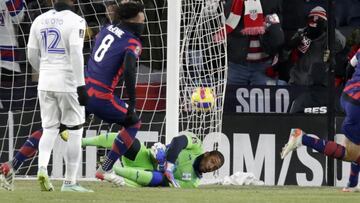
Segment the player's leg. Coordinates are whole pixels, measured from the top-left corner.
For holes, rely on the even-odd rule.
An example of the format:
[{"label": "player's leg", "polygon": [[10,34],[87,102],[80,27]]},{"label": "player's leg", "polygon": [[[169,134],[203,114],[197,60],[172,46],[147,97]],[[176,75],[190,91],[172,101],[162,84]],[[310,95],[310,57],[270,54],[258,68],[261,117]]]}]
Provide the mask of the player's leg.
[{"label": "player's leg", "polygon": [[[43,132],[43,129],[39,129],[41,130],[34,131],[28,138],[13,158],[13,159],[7,162],[0,164],[0,175],[2,175],[0,179],[0,185],[4,188],[8,190],[13,190],[14,188],[14,179],[16,172],[22,165],[24,161],[31,158],[35,155],[38,150],[39,142]],[[66,129],[61,126],[60,127],[60,136],[64,141],[68,141],[67,140],[64,135],[66,134]]]},{"label": "player's leg", "polygon": [[358,177],[360,169],[360,114],[359,116],[360,110],[360,106],[355,105],[347,100],[343,97],[341,99],[341,103],[346,113],[346,116],[343,122],[342,129],[343,132],[346,136],[345,142],[346,150],[346,159],[353,161],[351,164],[351,168],[348,182],[347,187],[343,188],[343,191],[350,192],[359,191],[359,188],[356,187],[358,183]]},{"label": "player's leg", "polygon": [[41,129],[32,133],[13,158],[13,159],[8,162],[1,164],[0,169],[0,174],[6,174],[3,170],[3,169],[11,167],[15,172],[20,168],[24,161],[28,159],[33,157],[36,153],[38,149],[39,141],[42,135],[42,129]]},{"label": "player's leg", "polygon": [[312,136],[307,135],[305,132],[300,129],[291,129],[289,140],[287,144],[284,147],[282,151],[281,156],[283,158],[290,152],[294,150],[303,145],[304,145],[311,148],[316,150],[321,153],[322,153],[327,156],[338,159],[343,160],[345,155],[345,151],[346,151],[344,146],[340,145],[333,141],[329,141]]},{"label": "player's leg", "polygon": [[348,139],[346,137],[345,141],[346,151],[345,160],[352,161],[351,164],[351,166],[349,178],[347,185],[343,190],[345,192],[359,192],[360,190],[360,188],[357,187],[358,183],[358,179],[360,168],[360,145],[354,143]]},{"label": "player's leg", "polygon": [[8,190],[13,190],[14,188],[14,178],[16,171],[20,168],[24,161],[34,156],[38,150],[38,146],[40,138],[42,135],[42,129],[39,130],[34,132],[33,132],[13,158],[13,159],[0,165],[0,175],[2,175],[0,179],[0,185],[4,188]]},{"label": "player's leg", "polygon": [[141,168],[123,167],[119,167],[115,166],[114,169],[115,173],[120,176],[126,179],[133,181],[142,186],[154,187],[159,186],[169,186],[168,182],[162,173],[158,171],[148,171]]},{"label": "player's leg", "polygon": [[102,166],[103,171],[110,171],[112,168],[114,164],[118,159],[121,156],[127,152],[127,151],[131,146],[140,127],[141,125],[139,120],[138,122],[133,125],[130,126],[125,128],[125,127],[121,130],[120,131],[115,139],[111,149],[109,153],[108,153]]},{"label": "player's leg", "polygon": [[329,141],[313,136],[308,135],[300,129],[292,129],[290,135],[289,141],[288,142],[283,149],[281,156],[283,158],[290,152],[303,145],[311,148],[316,150],[321,153],[327,156],[338,159],[351,162],[353,161],[360,164],[360,145],[355,143],[347,137],[345,139],[345,146],[338,144],[333,141]]},{"label": "player's leg", "polygon": [[349,179],[346,187],[344,187],[342,191],[345,192],[355,192],[359,191],[359,188],[357,188],[358,182],[358,178],[360,169],[360,165],[359,164],[355,162],[351,162],[351,165]]},{"label": "player's leg", "polygon": [[56,138],[58,134],[60,123],[60,112],[58,106],[57,100],[53,92],[39,91],[38,93],[40,105],[43,133],[41,138],[39,142],[39,149],[38,168],[38,172],[37,176],[42,191],[53,191],[54,189],[49,179],[47,169],[48,163],[50,158],[51,152],[55,143]]},{"label": "player's leg", "polygon": [[329,141],[315,137],[307,135],[300,129],[292,129],[290,135],[289,141],[284,147],[280,157],[284,158],[290,152],[294,150],[300,146],[304,145],[313,149],[314,149],[323,154],[330,157],[346,161],[352,161],[350,174],[349,181],[347,187],[343,188],[343,192],[353,192],[359,190],[356,188],[358,181],[358,176],[360,168],[360,145],[357,145],[345,137],[345,146],[338,144],[333,141]]},{"label": "player's leg", "polygon": [[65,179],[62,186],[61,191],[80,192],[94,192],[84,188],[77,184],[76,178],[79,167],[81,156],[82,149],[81,146],[81,141],[83,133],[83,124],[85,121],[85,109],[78,102],[76,93],[56,93],[57,95],[59,106],[61,113],[61,123],[66,126],[67,131],[69,135],[68,140],[66,144],[66,149],[65,156],[66,168]]},{"label": "player's leg", "polygon": [[140,168],[151,171],[156,169],[155,161],[152,157],[150,150],[143,144],[137,139],[135,139],[132,145],[129,149],[121,158],[121,160],[124,166],[125,167]]},{"label": "player's leg", "polygon": [[[125,153],[122,157],[122,162],[126,168],[128,166],[139,167],[149,170],[153,170],[153,165],[149,159],[149,150],[137,139],[135,139],[133,143],[129,149]],[[85,138],[82,139],[82,146],[99,146],[107,148],[111,148],[113,143],[115,139],[118,135],[118,133],[107,133],[105,134],[101,134],[95,137]],[[101,174],[97,173],[97,178],[111,182],[118,186],[122,186],[125,184],[124,179],[119,177],[112,173],[106,174]],[[130,185],[134,186],[139,185],[136,183]],[[130,182],[132,181],[127,181]]]},{"label": "player's leg", "polygon": [[43,131],[44,130],[40,129],[32,133],[30,136],[22,146],[18,152],[17,152],[12,161],[12,166],[15,170],[16,171],[18,170],[24,161],[34,156],[36,153],[37,152],[40,139],[42,137]]},{"label": "player's leg", "polygon": [[[141,125],[139,118],[134,118],[131,122],[127,122],[117,135],[110,151],[106,156],[104,162],[98,171],[96,176],[101,179],[105,173],[111,173],[111,170],[114,164],[118,159],[121,156],[130,148]],[[126,103],[117,97],[111,96],[110,99],[100,99],[95,96],[89,99],[87,106],[87,111],[94,113],[98,117],[110,123],[115,123],[123,125],[126,118],[127,108]],[[103,108],[98,108],[100,106]]]},{"label": "player's leg", "polygon": [[119,133],[108,132],[110,133],[104,133],[97,136],[93,137],[82,138],[82,147],[91,146],[95,146],[107,148],[111,148],[114,141],[118,134]]},{"label": "player's leg", "polygon": [[[122,157],[122,163],[126,166],[130,165],[134,166],[143,167],[152,171],[153,167],[151,163],[150,165],[148,160],[147,162],[149,152],[148,154],[144,145],[142,145],[138,139],[135,139],[133,143],[130,147],[124,154]],[[101,180],[105,180],[112,183],[117,186],[124,186],[125,184],[124,179],[121,177],[115,174],[112,169],[110,172],[104,172],[100,166],[96,174],[96,177]],[[117,133],[113,138],[114,141],[117,136]],[[134,186],[138,184],[133,184],[133,186]],[[147,159],[145,158],[143,157],[147,157]]]},{"label": "player's leg", "polygon": [[[288,143],[285,146],[281,154],[283,159],[289,152],[295,150],[298,146],[304,145],[313,149],[330,157],[342,160],[351,161],[356,161],[358,154],[357,156],[356,150],[348,150],[345,146],[340,145],[333,141],[329,141],[315,137],[307,135],[300,129],[292,129],[290,135]],[[344,143],[351,144],[358,143],[350,147],[354,148],[360,141],[360,106],[355,105],[348,101],[342,97],[341,99],[341,103],[346,113],[346,116],[343,123],[342,130],[348,140],[352,141]]]},{"label": "player's leg", "polygon": [[342,130],[346,137],[345,140],[345,146],[338,144],[335,142],[317,138],[307,135],[300,129],[292,129],[290,136],[289,141],[283,149],[281,156],[283,158],[291,151],[302,145],[309,147],[316,150],[325,155],[330,157],[342,160],[352,162],[348,186],[342,190],[345,191],[353,191],[358,190],[355,188],[358,182],[358,176],[360,168],[360,106],[355,105],[342,98],[342,105],[346,112],[346,116],[343,123]]},{"label": "player's leg", "polygon": [[135,139],[132,145],[122,158],[123,167],[114,166],[114,170],[116,174],[124,178],[125,178],[125,182],[127,186],[137,187],[142,186],[147,186],[151,187],[160,186],[168,186],[167,182],[164,178],[162,173],[158,171],[155,171],[155,163],[152,157],[150,150],[145,147],[138,139]]}]

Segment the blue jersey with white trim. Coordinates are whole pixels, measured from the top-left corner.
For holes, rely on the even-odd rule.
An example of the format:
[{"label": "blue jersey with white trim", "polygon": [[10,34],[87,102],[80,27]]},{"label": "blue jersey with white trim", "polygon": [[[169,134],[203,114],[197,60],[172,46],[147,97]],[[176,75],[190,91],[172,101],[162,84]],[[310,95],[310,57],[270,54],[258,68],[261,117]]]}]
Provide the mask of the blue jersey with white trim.
[{"label": "blue jersey with white trim", "polygon": [[141,44],[138,38],[132,33],[121,26],[109,25],[105,27],[98,33],[95,44],[90,57],[88,63],[87,67],[85,71],[86,80],[91,83],[96,84],[105,88],[111,91],[113,91],[118,83],[121,76],[124,70],[123,64],[126,51],[129,51],[134,54],[138,59],[140,55],[142,48]]}]

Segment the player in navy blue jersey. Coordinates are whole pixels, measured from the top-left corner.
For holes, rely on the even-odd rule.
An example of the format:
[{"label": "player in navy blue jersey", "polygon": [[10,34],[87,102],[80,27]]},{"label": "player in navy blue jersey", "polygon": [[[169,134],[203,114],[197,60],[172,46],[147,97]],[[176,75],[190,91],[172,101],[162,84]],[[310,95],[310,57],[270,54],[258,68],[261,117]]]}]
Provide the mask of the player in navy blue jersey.
[{"label": "player in navy blue jersey", "polygon": [[358,183],[358,177],[360,169],[360,48],[356,54],[350,61],[351,66],[355,67],[355,71],[351,79],[346,84],[341,99],[341,104],[346,114],[345,118],[342,125],[342,131],[345,136],[344,146],[331,141],[329,141],[308,135],[300,129],[296,128],[291,130],[289,141],[284,147],[281,156],[283,158],[290,152],[303,145],[311,148],[330,157],[346,161],[351,162],[351,168],[349,180],[347,187],[343,188],[343,192],[351,192],[360,191],[360,187],[357,187]]},{"label": "player in navy blue jersey", "polygon": [[[112,149],[107,155],[103,165],[97,170],[96,177],[99,179],[112,181],[105,177],[113,174],[111,170],[113,165],[118,159],[122,155],[127,152],[131,146],[140,127],[141,123],[135,112],[136,95],[135,94],[135,78],[136,62],[141,53],[142,47],[139,37],[144,29],[144,7],[141,3],[133,1],[125,1],[119,5],[114,16],[115,18],[112,24],[106,26],[98,33],[95,44],[88,62],[88,65],[85,71],[85,76],[86,86],[79,87],[81,93],[84,88],[89,96],[80,101],[86,105],[86,110],[109,123],[115,123],[123,126],[114,142]],[[126,87],[126,91],[129,99],[127,103],[114,95],[114,90],[123,75]]]}]

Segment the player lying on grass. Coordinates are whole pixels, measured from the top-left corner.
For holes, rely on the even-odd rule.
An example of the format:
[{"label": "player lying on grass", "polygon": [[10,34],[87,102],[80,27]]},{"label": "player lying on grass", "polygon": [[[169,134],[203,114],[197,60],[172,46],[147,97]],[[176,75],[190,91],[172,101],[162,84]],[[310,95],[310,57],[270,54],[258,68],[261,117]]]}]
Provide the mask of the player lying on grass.
[{"label": "player lying on grass", "polygon": [[[204,152],[201,141],[191,132],[182,132],[179,136],[175,137],[167,147],[166,147],[160,143],[157,143],[149,149],[147,148],[136,139],[133,145],[129,150],[129,156],[127,152],[122,158],[123,167],[114,166],[114,170],[116,174],[124,178],[127,185],[139,187],[144,187],[148,186],[152,187],[161,186],[167,186],[187,188],[194,188],[198,186],[203,173],[211,172],[220,168],[224,162],[224,156],[218,151]],[[156,160],[154,165],[154,159]]]},{"label": "player lying on grass", "polygon": [[[172,180],[170,183],[176,187],[197,187],[202,173],[210,172],[216,170],[222,166],[224,162],[224,157],[219,151],[203,152],[201,141],[193,134],[188,132],[184,132],[179,136],[174,138],[165,153],[165,147],[157,142],[151,149],[147,148],[136,139],[132,147],[122,157],[122,162],[125,167],[115,167],[114,169],[117,175],[124,177],[127,185],[134,186],[169,186],[168,179]],[[37,130],[30,136],[11,161],[4,163],[0,165],[0,183],[3,188],[10,190],[14,190],[14,176],[16,172],[21,166],[24,161],[33,157],[37,151],[39,141],[42,135],[42,130]],[[82,146],[98,146],[107,148],[111,148],[117,133],[107,133],[94,137],[82,139]],[[124,185],[123,179],[111,174],[107,174],[101,178],[117,185]],[[66,140],[68,135],[63,129],[60,129],[62,139]]]},{"label": "player lying on grass", "polygon": [[289,141],[284,147],[281,156],[283,158],[290,152],[303,145],[312,148],[325,155],[334,158],[345,161],[351,162],[351,168],[349,180],[347,187],[343,188],[343,192],[351,192],[360,191],[356,186],[358,185],[358,177],[360,169],[360,48],[356,55],[351,59],[350,63],[354,68],[356,65],[355,71],[351,79],[347,82],[342,94],[341,101],[342,106],[345,111],[346,115],[342,125],[342,130],[345,135],[345,146],[337,144],[336,142],[328,141],[310,136],[300,129],[291,129]]}]

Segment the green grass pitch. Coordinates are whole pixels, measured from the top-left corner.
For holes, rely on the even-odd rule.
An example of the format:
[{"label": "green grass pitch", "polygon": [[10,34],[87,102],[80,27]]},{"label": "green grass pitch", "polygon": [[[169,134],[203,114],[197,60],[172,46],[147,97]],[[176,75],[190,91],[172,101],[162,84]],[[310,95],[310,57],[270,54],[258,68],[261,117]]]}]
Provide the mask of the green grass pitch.
[{"label": "green grass pitch", "polygon": [[283,187],[275,186],[272,187],[268,186],[218,186],[220,185],[205,186],[195,189],[156,188],[137,188],[121,187],[123,188],[113,187],[111,184],[103,182],[81,182],[81,185],[93,189],[95,193],[63,193],[59,192],[61,185],[61,181],[54,181],[56,192],[40,192],[38,183],[35,181],[15,181],[15,191],[9,192],[4,190],[0,190],[0,203],[21,203],[30,202],[37,203],[60,202],[65,203],[88,202],[100,203],[123,202],[131,202],[152,203],[167,202],[171,203],[184,202],[195,203],[212,202],[221,203],[230,202],[239,203],[244,202],[257,203],[277,203],[281,202],[288,203],[318,203],[322,202],[327,203],[343,203],[360,202],[360,193],[342,193],[339,188],[329,187],[307,187],[287,186]]}]

